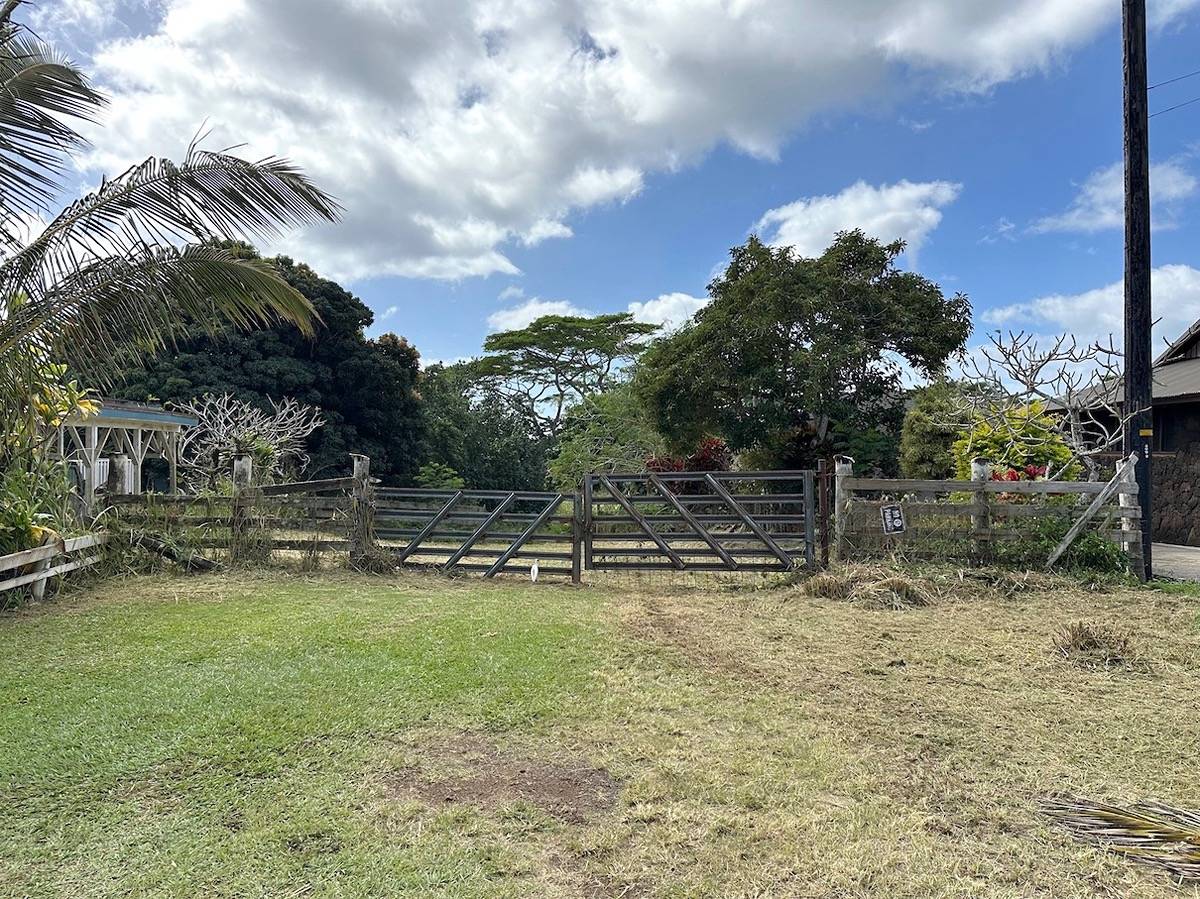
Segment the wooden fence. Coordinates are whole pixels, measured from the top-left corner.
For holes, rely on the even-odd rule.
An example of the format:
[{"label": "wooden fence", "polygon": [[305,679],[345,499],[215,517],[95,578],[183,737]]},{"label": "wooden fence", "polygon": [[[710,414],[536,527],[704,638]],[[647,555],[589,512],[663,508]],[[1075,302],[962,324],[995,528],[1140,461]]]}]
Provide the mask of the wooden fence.
[{"label": "wooden fence", "polygon": [[[925,480],[854,477],[851,459],[838,463],[835,482],[836,542],[839,558],[897,554],[907,557],[990,561],[1015,552],[1019,541],[1029,542],[1039,534],[1052,534],[1044,563],[1052,564],[1082,532],[1093,531],[1117,544],[1133,562],[1141,561],[1142,550],[1137,487],[1132,465],[1123,463],[1110,482],[1007,481],[990,479],[990,466],[983,462],[975,463],[972,480]],[[1045,522],[1054,522],[1053,529],[1038,529]]]},{"label": "wooden fence", "polygon": [[51,543],[0,557],[0,594],[28,586],[34,599],[41,599],[50,580],[90,566],[101,560],[97,551],[105,538],[100,535],[83,535]]},{"label": "wooden fence", "polygon": [[145,495],[113,498],[110,526],[146,535],[174,557],[189,552],[214,552],[232,560],[263,559],[273,553],[347,552],[351,562],[362,561],[449,572],[475,572],[489,578],[502,574],[569,578],[578,583],[584,570],[776,571],[816,565],[818,482],[812,471],[608,474],[587,476],[581,494],[545,491],[453,490],[378,487],[369,476],[369,459],[355,456],[353,477],[251,488],[243,461],[236,466],[232,496],[196,497]]},{"label": "wooden fence", "polygon": [[107,498],[111,508],[104,522],[109,529],[129,532],[136,541],[145,535],[170,547],[175,554],[197,551],[234,561],[262,559],[274,552],[311,553],[352,550],[354,505],[351,493],[356,482],[352,477],[238,489],[229,496],[196,496],[147,494]]}]

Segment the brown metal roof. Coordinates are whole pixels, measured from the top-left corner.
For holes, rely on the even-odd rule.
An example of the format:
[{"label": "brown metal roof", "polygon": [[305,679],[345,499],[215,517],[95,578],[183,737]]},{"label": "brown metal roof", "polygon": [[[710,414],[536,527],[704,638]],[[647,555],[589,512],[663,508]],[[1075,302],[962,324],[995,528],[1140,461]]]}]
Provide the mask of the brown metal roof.
[{"label": "brown metal roof", "polygon": [[1192,395],[1200,395],[1200,358],[1188,358],[1156,365],[1153,371],[1153,399],[1158,400],[1174,399]]}]

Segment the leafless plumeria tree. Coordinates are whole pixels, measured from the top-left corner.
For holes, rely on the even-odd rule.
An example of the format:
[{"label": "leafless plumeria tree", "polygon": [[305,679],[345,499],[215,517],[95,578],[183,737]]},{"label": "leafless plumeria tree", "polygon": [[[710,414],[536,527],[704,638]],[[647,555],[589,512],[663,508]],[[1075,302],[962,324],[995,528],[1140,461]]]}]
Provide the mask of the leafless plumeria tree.
[{"label": "leafless plumeria tree", "polygon": [[[1061,439],[1084,469],[1090,480],[1097,480],[1103,467],[1099,458],[1120,448],[1124,425],[1131,415],[1122,408],[1123,355],[1110,335],[1107,340],[1082,343],[1072,335],[1061,335],[1045,343],[1029,332],[994,332],[988,336],[988,344],[966,362],[965,375],[983,389],[965,393],[963,413],[1011,436],[1013,445],[1030,443],[1030,432],[1018,429],[1022,411],[1041,403],[1053,423],[1044,436],[1045,441]],[[1046,473],[1049,479],[1062,474],[1062,469]]]},{"label": "leafless plumeria tree", "polygon": [[230,473],[235,456],[247,453],[254,458],[255,480],[260,483],[275,481],[287,473],[301,473],[309,462],[304,440],[325,422],[320,410],[288,398],[280,402],[272,401],[273,412],[269,413],[229,394],[217,395],[207,394],[198,400],[172,405],[177,412],[197,418],[198,424],[183,431],[180,440],[180,471],[186,485],[193,490],[213,486]]}]

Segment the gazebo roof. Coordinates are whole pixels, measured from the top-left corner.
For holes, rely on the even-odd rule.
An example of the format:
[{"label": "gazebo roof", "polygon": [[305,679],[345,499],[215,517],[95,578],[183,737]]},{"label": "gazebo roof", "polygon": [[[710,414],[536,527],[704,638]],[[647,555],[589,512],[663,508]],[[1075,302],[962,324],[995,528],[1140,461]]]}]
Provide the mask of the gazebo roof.
[{"label": "gazebo roof", "polygon": [[84,418],[70,418],[64,423],[70,425],[95,425],[103,427],[116,428],[127,427],[148,430],[176,430],[197,425],[197,421],[194,417],[176,414],[165,410],[161,405],[104,398],[100,401],[101,407],[97,415]]}]

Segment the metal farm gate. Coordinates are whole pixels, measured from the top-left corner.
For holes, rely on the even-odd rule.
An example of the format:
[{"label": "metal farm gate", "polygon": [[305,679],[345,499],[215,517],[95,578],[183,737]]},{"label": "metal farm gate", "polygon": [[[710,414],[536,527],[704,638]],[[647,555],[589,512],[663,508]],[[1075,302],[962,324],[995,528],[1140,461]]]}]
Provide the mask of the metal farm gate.
[{"label": "metal farm gate", "polygon": [[394,552],[399,565],[435,569],[447,574],[457,571],[481,572],[487,579],[501,573],[560,575],[579,580],[581,545],[573,495],[550,492],[377,488],[375,492],[374,537],[382,550]]},{"label": "metal farm gate", "polygon": [[550,492],[405,488],[376,488],[373,497],[373,537],[379,549],[393,554],[400,565],[448,572],[478,572],[488,579],[502,573],[569,577],[578,583],[583,571],[783,571],[816,564],[817,479],[813,471],[723,472],[700,473],[649,473],[591,474],[584,478],[581,495]]},{"label": "metal farm gate", "polygon": [[584,567],[589,570],[774,571],[816,566],[816,477],[812,470],[791,471],[682,473],[594,474],[584,477],[582,521]]}]

